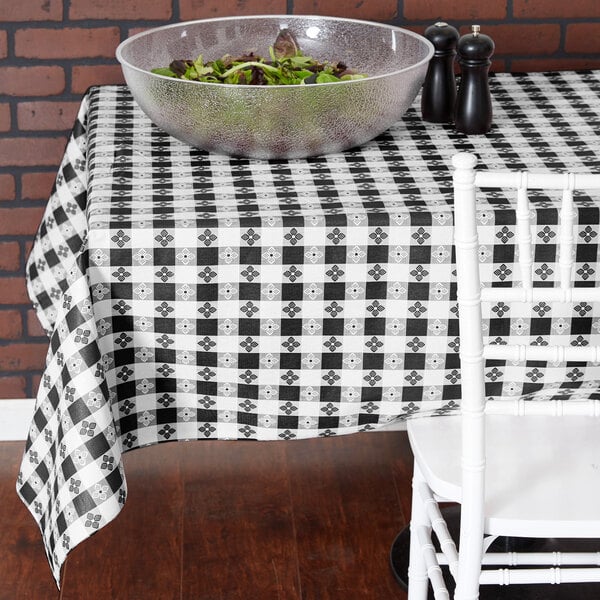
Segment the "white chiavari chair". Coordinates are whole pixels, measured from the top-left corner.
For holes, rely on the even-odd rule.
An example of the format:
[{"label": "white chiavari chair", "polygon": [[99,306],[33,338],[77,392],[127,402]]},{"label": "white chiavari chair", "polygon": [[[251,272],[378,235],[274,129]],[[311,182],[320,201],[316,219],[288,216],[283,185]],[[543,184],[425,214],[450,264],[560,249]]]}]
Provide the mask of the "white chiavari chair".
[{"label": "white chiavari chair", "polygon": [[[451,598],[440,569],[448,568],[456,585],[455,600],[478,599],[480,585],[600,582],[600,552],[556,553],[524,552],[486,552],[497,536],[536,538],[600,538],[600,419],[600,400],[533,400],[495,398],[486,402],[484,368],[486,359],[516,361],[600,361],[600,346],[505,345],[484,343],[482,308],[498,302],[517,303],[530,309],[538,301],[565,303],[600,301],[600,288],[573,286],[574,220],[573,190],[600,190],[600,175],[475,170],[476,157],[462,152],[454,156],[455,243],[459,313],[462,399],[460,414],[409,420],[408,425],[409,440],[415,457],[409,571],[409,600],[426,600],[430,583],[436,600]],[[511,287],[481,287],[476,198],[479,189],[503,188],[516,190],[516,235],[522,285]],[[558,248],[559,284],[552,288],[533,286],[533,251],[528,190],[556,190],[562,194]],[[457,549],[438,504],[441,500],[460,504],[460,535]],[[600,388],[590,389],[600,399]]]}]

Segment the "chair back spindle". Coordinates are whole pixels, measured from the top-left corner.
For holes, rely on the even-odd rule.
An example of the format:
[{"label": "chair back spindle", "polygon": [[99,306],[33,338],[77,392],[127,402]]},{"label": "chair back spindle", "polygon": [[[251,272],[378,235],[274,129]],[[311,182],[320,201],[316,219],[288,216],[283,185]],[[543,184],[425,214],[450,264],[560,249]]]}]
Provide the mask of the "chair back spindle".
[{"label": "chair back spindle", "polygon": [[516,219],[517,227],[518,249],[518,258],[521,274],[522,288],[529,289],[533,287],[533,258],[530,209],[527,184],[527,172],[521,172],[518,177]]}]

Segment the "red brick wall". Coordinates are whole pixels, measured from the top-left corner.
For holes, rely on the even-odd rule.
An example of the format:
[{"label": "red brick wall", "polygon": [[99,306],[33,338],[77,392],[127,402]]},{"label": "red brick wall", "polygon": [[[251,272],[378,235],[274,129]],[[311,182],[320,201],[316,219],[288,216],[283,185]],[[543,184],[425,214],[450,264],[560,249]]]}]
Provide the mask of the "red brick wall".
[{"label": "red brick wall", "polygon": [[47,347],[47,341],[30,307],[24,283],[24,264],[82,95],[91,84],[122,83],[120,69],[114,58],[115,46],[131,33],[170,22],[220,16],[278,13],[321,14],[388,22],[422,32],[426,26],[439,20],[445,20],[465,31],[475,21],[496,40],[495,70],[527,70],[600,68],[600,0],[381,0],[172,0],[0,0],[0,398],[33,396],[37,389]]}]

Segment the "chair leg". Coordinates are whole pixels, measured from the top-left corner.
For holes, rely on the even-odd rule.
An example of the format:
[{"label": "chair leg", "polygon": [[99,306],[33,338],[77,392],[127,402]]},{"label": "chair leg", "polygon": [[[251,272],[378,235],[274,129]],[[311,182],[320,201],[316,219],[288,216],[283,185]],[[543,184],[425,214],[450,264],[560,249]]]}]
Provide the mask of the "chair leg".
[{"label": "chair leg", "polygon": [[479,588],[480,590],[479,580],[480,572],[471,570],[471,572],[461,575],[460,572],[457,580],[457,584],[454,597],[454,600],[478,600],[479,596]]},{"label": "chair leg", "polygon": [[410,548],[408,576],[408,600],[427,600],[429,585],[429,580],[426,566],[421,547],[418,539],[417,530],[420,526],[426,526],[430,527],[423,503],[418,492],[418,485],[424,480],[418,466],[415,461],[413,479],[412,502],[410,528],[411,533],[410,538]]},{"label": "chair leg", "polygon": [[[482,519],[475,517],[463,507],[461,526],[461,534],[459,546],[459,557],[458,574],[454,599],[457,600],[477,600],[479,597],[481,566],[483,547],[483,532]],[[471,523],[466,522],[470,518]]]}]

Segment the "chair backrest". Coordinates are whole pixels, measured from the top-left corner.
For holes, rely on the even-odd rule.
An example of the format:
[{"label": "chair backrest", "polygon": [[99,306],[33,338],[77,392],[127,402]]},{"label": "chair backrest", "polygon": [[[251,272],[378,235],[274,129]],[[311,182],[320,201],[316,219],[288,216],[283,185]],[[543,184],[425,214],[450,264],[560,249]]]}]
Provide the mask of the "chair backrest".
[{"label": "chair backrest", "polygon": [[[573,190],[600,190],[600,174],[546,173],[476,170],[477,157],[468,153],[459,153],[453,157],[454,175],[454,194],[455,240],[457,271],[457,292],[459,308],[461,372],[463,384],[462,405],[463,413],[481,416],[483,411],[494,412],[549,414],[600,414],[600,401],[595,400],[582,402],[554,400],[550,402],[493,402],[485,406],[483,360],[491,359],[523,362],[529,360],[558,362],[569,361],[600,362],[600,346],[575,346],[484,343],[482,328],[482,301],[526,304],[530,306],[540,301],[569,303],[600,301],[600,287],[575,287],[573,279],[575,246],[574,234],[575,214]],[[498,188],[514,190],[516,198],[516,238],[518,269],[520,273],[520,285],[509,287],[482,287],[481,283],[477,221],[477,189]],[[533,281],[534,244],[532,240],[532,214],[528,190],[554,190],[562,195],[559,216],[558,262],[559,268],[558,287],[535,287]]]},{"label": "chair backrest", "polygon": [[[526,303],[533,309],[533,302],[546,301],[571,302],[600,300],[600,288],[575,287],[573,281],[574,219],[573,190],[600,189],[600,175],[539,173],[476,170],[477,157],[468,153],[459,153],[453,157],[454,175],[454,237],[457,271],[457,291],[460,333],[462,444],[463,502],[482,502],[485,476],[485,413],[562,415],[571,414],[600,415],[600,401],[564,401],[558,400],[529,402],[496,400],[486,403],[484,366],[486,359],[519,361],[534,360],[556,361],[560,360],[599,361],[600,348],[592,346],[541,346],[484,344],[482,309],[482,300],[510,303]],[[477,190],[486,188],[513,189],[516,194],[516,229],[518,261],[521,278],[521,286],[505,287],[481,287],[477,214]],[[559,285],[552,288],[533,286],[533,248],[528,190],[558,190],[562,197],[559,219],[558,259],[560,274]]]}]

